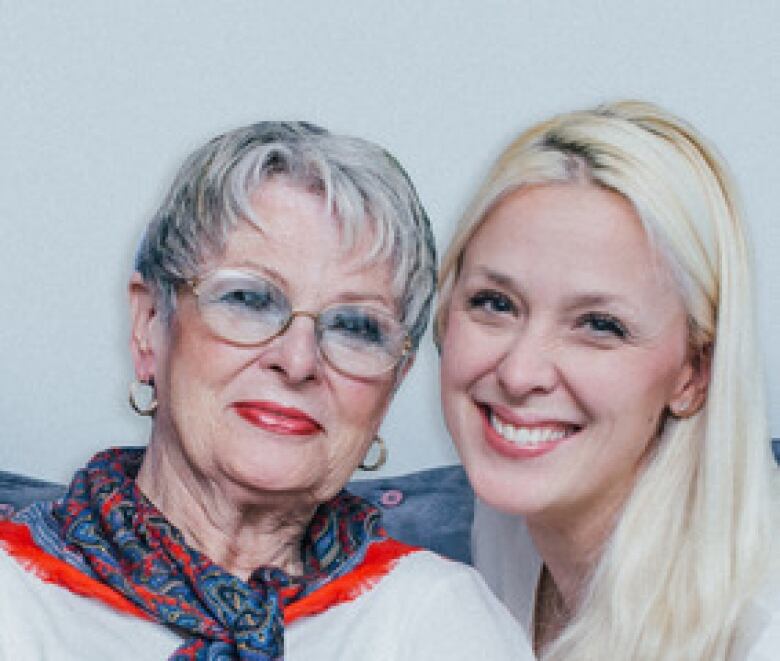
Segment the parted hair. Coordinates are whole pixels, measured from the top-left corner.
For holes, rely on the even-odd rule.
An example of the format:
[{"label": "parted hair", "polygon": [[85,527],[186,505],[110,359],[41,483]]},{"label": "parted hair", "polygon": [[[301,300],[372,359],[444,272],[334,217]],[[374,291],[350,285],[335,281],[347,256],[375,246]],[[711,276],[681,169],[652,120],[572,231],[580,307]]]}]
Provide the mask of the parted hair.
[{"label": "parted hair", "polygon": [[705,405],[689,418],[667,418],[599,559],[583,590],[579,608],[559,637],[542,653],[545,660],[596,661],[613,658],[653,661],[726,659],[734,643],[741,616],[769,570],[771,520],[777,473],[770,451],[760,363],[757,356],[749,247],[733,184],[721,157],[689,124],[651,103],[623,101],[555,117],[526,130],[502,153],[463,216],[442,263],[440,293],[434,331],[437,339],[446,331],[447,309],[465,249],[489,211],[508,194],[525,185],[587,181],[621,194],[633,205],[647,234],[670,268],[685,303],[689,322],[691,351],[706,353],[710,362],[710,379]]},{"label": "parted hair", "polygon": [[176,286],[201,274],[210,260],[218,258],[224,251],[227,235],[243,219],[263,228],[263,219],[256,217],[251,208],[252,195],[271,177],[283,177],[304,191],[321,195],[339,223],[333,230],[340,232],[343,249],[348,250],[367,232],[374,239],[365,256],[365,264],[387,260],[392,265],[394,293],[414,347],[419,343],[427,325],[436,276],[436,259],[434,241],[428,217],[407,174],[394,157],[376,144],[357,138],[333,134],[318,126],[303,122],[260,122],[217,136],[186,158],[164,200],[149,223],[136,253],[135,268],[147,282],[154,286],[165,314],[174,310]]}]

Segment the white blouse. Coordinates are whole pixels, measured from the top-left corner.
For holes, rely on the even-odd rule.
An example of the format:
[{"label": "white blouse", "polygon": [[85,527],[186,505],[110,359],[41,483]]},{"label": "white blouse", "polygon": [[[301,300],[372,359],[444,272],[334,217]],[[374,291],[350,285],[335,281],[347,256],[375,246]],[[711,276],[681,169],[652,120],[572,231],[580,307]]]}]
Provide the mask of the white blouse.
[{"label": "white blouse", "polygon": [[[542,561],[533,543],[523,517],[501,513],[476,498],[472,536],[472,552],[474,564],[496,596],[505,604],[515,618],[522,626],[530,641],[532,637],[536,590],[542,567]],[[751,602],[742,617],[731,656],[731,661],[780,661],[780,580],[768,584]]]},{"label": "white blouse", "polygon": [[[496,600],[474,569],[422,550],[403,557],[370,591],[317,615],[297,620],[285,628],[285,661],[433,661],[439,659],[470,661],[520,661],[533,659],[528,640],[504,607]],[[100,601],[79,596],[62,587],[43,582],[0,548],[0,660],[49,661],[159,661],[167,658],[183,642],[179,635],[166,627],[112,609]]]}]

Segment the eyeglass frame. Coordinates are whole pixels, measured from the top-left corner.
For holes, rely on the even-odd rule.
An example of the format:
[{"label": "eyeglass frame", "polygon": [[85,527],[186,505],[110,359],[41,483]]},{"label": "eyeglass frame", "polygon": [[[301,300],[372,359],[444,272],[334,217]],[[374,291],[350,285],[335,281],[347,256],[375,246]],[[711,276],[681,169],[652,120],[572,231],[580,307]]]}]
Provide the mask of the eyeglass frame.
[{"label": "eyeglass frame", "polygon": [[[206,324],[214,335],[229,343],[244,347],[261,347],[284,335],[291,326],[296,317],[308,317],[314,322],[315,334],[318,355],[329,365],[338,372],[360,379],[370,379],[379,377],[392,371],[409,355],[413,348],[413,343],[408,330],[402,323],[398,322],[404,330],[404,340],[401,354],[386,368],[380,372],[369,375],[355,374],[336,365],[321,348],[321,336],[315,331],[318,327],[318,321],[323,312],[339,305],[327,305],[317,312],[302,310],[291,309],[285,321],[276,332],[267,338],[254,342],[243,342],[229,338],[215,331],[207,321]],[[204,320],[199,293],[197,289],[203,282],[219,271],[228,269],[218,267],[202,275],[179,280],[179,286],[187,286],[192,292],[196,299],[198,310]],[[233,269],[237,272],[251,277],[266,280],[255,274],[239,269]],[[285,298],[289,304],[289,299],[285,294]]]}]

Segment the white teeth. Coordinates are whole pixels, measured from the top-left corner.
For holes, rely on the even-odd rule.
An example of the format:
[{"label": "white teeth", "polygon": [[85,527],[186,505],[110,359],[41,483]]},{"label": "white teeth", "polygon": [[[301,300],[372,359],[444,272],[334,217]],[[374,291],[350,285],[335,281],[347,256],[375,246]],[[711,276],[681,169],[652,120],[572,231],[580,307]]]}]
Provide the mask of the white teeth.
[{"label": "white teeth", "polygon": [[529,446],[534,446],[559,440],[567,436],[568,432],[559,428],[531,427],[516,427],[508,423],[502,422],[491,411],[490,416],[490,423],[493,428],[499,435],[515,444]]}]

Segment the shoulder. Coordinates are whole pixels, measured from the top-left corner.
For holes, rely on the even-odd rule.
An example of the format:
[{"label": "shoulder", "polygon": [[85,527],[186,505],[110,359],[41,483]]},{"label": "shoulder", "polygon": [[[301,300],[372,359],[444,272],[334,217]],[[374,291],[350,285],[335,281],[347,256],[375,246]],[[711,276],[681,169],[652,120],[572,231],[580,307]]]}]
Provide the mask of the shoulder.
[{"label": "shoulder", "polygon": [[776,577],[765,585],[749,603],[741,618],[736,645],[736,652],[733,656],[734,661],[775,661],[778,657],[778,650],[780,650],[780,577]]},{"label": "shoulder", "polygon": [[[291,658],[312,658],[306,655],[314,650],[338,650],[339,661],[365,658],[412,661],[436,658],[470,661],[478,656],[497,661],[532,658],[525,635],[511,616],[492,594],[476,571],[470,567],[441,557],[429,551],[417,550],[398,559],[391,570],[358,598],[301,621],[291,628],[287,640]],[[322,658],[332,658],[326,654]]]},{"label": "shoulder", "polygon": [[420,549],[399,559],[392,570],[376,587],[387,593],[399,592],[408,596],[412,594],[422,594],[426,595],[451,591],[479,595],[490,592],[479,573],[470,566],[442,557],[431,551]]},{"label": "shoulder", "polygon": [[[98,600],[80,595],[52,581],[53,576],[41,577],[40,566],[29,559],[13,557],[0,545],[0,623],[0,659],[33,659],[44,658],[85,661],[110,658],[122,661],[167,658],[180,643],[179,637],[171,631],[154,623],[119,611]],[[55,558],[54,564],[62,562]]]},{"label": "shoulder", "polygon": [[389,606],[397,612],[399,630],[406,631],[407,650],[399,658],[429,658],[472,659],[479,655],[492,660],[532,658],[524,632],[507,610],[492,593],[476,570],[460,563],[442,558],[428,551],[421,551],[403,558],[387,578],[387,584],[375,588],[384,591]]},{"label": "shoulder", "polygon": [[10,595],[14,595],[26,593],[29,588],[34,588],[40,581],[35,577],[34,573],[25,568],[23,564],[8,554],[0,542],[0,585],[3,587],[0,590],[0,598],[4,603]]},{"label": "shoulder", "polygon": [[[42,623],[48,620],[48,612],[52,609],[59,610],[61,606],[63,613],[73,612],[69,607],[67,594],[57,590],[40,579],[32,566],[26,561],[11,556],[4,548],[0,548],[0,619],[3,623],[0,633],[0,658],[23,658],[38,646],[46,650],[49,644],[46,628]],[[60,596],[65,599],[60,602]],[[10,656],[12,651],[16,656]],[[34,654],[29,658],[35,658]]]},{"label": "shoulder", "polygon": [[401,558],[394,569],[387,577],[393,582],[428,590],[438,588],[443,589],[452,584],[474,584],[478,590],[483,588],[485,582],[476,570],[470,566],[443,557],[433,552],[424,549],[420,549]]},{"label": "shoulder", "polygon": [[523,517],[499,512],[481,501],[476,501],[472,539],[474,564],[493,592],[506,606],[516,619],[530,632],[536,589],[542,565],[542,561],[533,543]]}]

